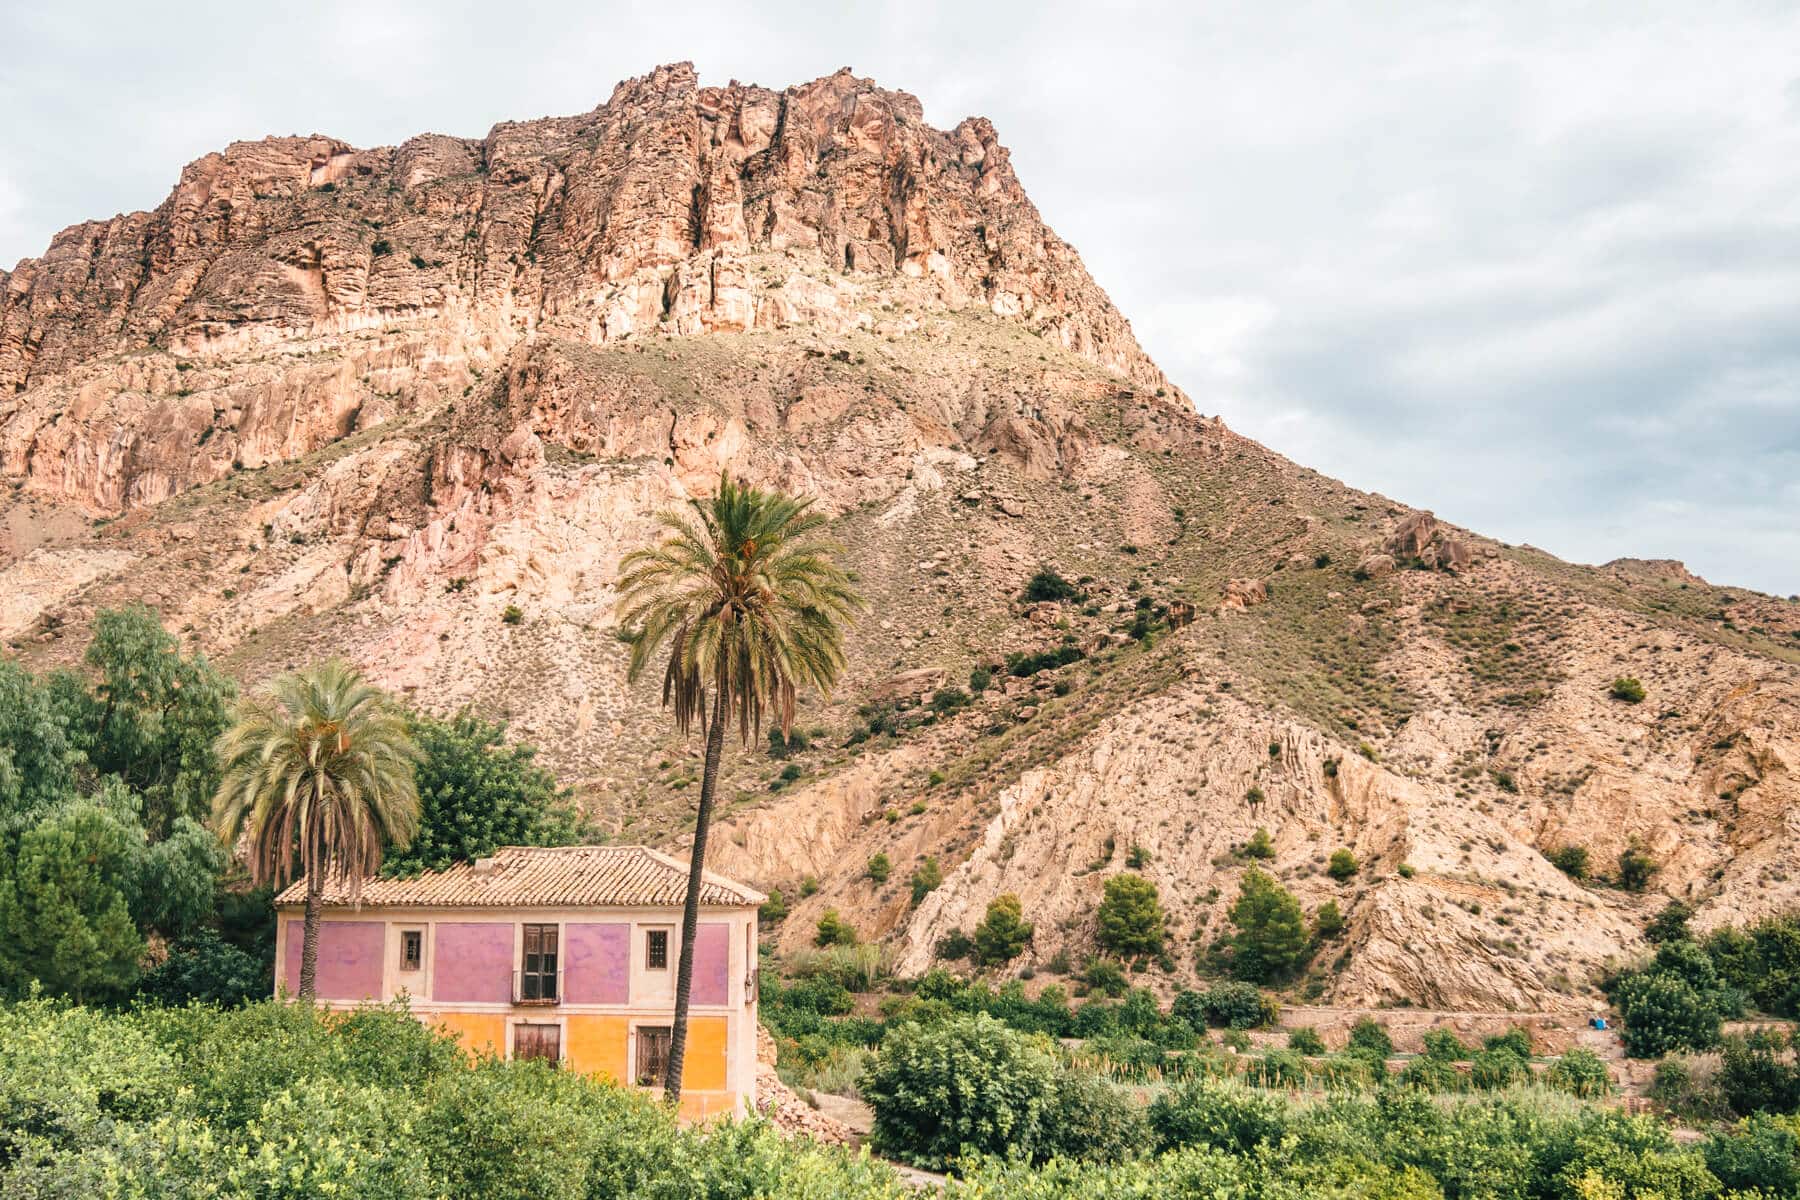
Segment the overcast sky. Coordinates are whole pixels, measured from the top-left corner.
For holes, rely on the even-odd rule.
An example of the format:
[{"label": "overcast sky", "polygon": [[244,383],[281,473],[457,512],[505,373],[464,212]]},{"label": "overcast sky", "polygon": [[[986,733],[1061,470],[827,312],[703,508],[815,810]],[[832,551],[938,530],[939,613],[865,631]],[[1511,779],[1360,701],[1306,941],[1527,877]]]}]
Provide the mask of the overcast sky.
[{"label": "overcast sky", "polygon": [[0,0],[0,263],[38,254],[58,227],[160,203],[185,163],[234,139],[319,131],[368,147],[429,131],[481,136],[495,121],[579,112],[604,101],[616,81],[665,61],[694,60],[706,83],[737,78],[779,88],[845,67],[917,96],[940,127],[975,113],[993,118],[1030,195],[1133,322],[1146,347],[1206,411],[1309,466],[1495,536],[1591,563],[1622,555],[1681,558],[1711,581],[1800,593],[1800,4],[1296,4],[894,3],[575,3],[59,4]]}]

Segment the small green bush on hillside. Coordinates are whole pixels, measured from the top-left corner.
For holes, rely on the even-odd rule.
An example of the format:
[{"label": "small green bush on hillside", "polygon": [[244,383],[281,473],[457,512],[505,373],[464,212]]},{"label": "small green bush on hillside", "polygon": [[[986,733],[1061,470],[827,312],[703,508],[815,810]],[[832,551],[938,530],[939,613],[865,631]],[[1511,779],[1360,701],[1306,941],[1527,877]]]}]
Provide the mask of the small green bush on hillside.
[{"label": "small green bush on hillside", "polygon": [[1610,689],[1610,695],[1614,698],[1630,704],[1642,703],[1646,696],[1646,689],[1642,682],[1633,677],[1621,677],[1614,680]]},{"label": "small green bush on hillside", "polygon": [[1353,853],[1347,849],[1338,849],[1331,854],[1326,872],[1335,880],[1343,883],[1358,873],[1359,865]]}]

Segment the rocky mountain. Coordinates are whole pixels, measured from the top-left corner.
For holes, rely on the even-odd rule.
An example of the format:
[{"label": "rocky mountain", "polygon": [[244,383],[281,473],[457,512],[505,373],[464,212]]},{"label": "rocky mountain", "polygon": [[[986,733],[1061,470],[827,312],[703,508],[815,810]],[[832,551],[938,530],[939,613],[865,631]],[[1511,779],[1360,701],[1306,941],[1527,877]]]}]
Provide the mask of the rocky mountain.
[{"label": "rocky mountain", "polygon": [[[1800,604],[1707,584],[1668,562],[1625,560],[1590,569],[1491,541],[1298,466],[1197,413],[1028,199],[988,121],[931,129],[914,98],[842,72],[795,88],[705,87],[681,64],[624,83],[594,112],[362,150],[323,135],[237,144],[190,165],[159,209],[74,226],[0,279],[0,639],[33,668],[73,662],[97,609],[142,600],[247,683],[328,653],[349,656],[420,707],[507,717],[622,838],[678,841],[698,773],[697,744],[674,738],[650,688],[627,688],[611,590],[619,556],[650,537],[653,512],[710,488],[722,468],[816,497],[871,599],[840,694],[806,700],[807,745],[774,758],[762,744],[730,754],[718,865],[797,900],[779,937],[799,946],[829,905],[918,971],[998,893],[1018,893],[1037,933],[1022,967],[1082,959],[1105,878],[1132,865],[1160,886],[1178,948],[1171,986],[1222,928],[1256,827],[1273,836],[1271,868],[1311,909],[1335,899],[1349,922],[1302,989],[1343,1002],[1533,1009],[1581,1005],[1605,963],[1640,952],[1644,921],[1672,895],[1694,903],[1701,927],[1782,909],[1800,900]],[[1646,893],[1609,885],[1628,847],[1657,865]],[[1079,596],[1028,603],[1022,592],[1041,567],[1076,583]],[[915,906],[907,876],[930,856],[945,879]],[[1580,882],[1548,861],[1569,846],[1587,850],[1594,877]],[[1322,869],[1341,846],[1361,865],[1343,884]],[[992,685],[961,702],[974,669],[994,667]],[[1613,695],[1625,677],[1642,681],[1641,703]],[[884,884],[867,877],[877,852],[894,865]]]}]

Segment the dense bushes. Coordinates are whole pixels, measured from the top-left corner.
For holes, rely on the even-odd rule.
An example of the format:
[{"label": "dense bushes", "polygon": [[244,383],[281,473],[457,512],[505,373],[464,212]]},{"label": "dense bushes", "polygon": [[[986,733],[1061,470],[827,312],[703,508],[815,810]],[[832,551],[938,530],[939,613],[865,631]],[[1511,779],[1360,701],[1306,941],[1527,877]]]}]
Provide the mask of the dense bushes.
[{"label": "dense bushes", "polygon": [[32,1002],[0,1010],[0,1194],[24,1197],[214,1197],[224,1200],[342,1195],[375,1200],[423,1200],[445,1196],[588,1198],[744,1198],[774,1195],[897,1198],[905,1194],[886,1167],[780,1137],[760,1121],[685,1132],[648,1097],[537,1064],[476,1062],[405,1014],[378,1009],[336,1017],[267,1002],[224,1013],[201,1007],[116,1016]]},{"label": "dense bushes", "polygon": [[[38,1001],[0,1007],[0,1195],[26,1197],[213,1197],[217,1200],[335,1195],[401,1200],[448,1196],[742,1200],[770,1197],[900,1200],[909,1193],[883,1164],[779,1136],[756,1120],[683,1130],[648,1097],[537,1064],[476,1061],[402,1012],[374,1009],[337,1016],[262,1001],[236,1010],[157,1008],[115,1015]],[[1137,1200],[1151,1196],[1255,1197],[1259,1200],[1487,1200],[1722,1200],[1727,1188],[1787,1197],[1795,1193],[1800,1122],[1791,1117],[1755,1116],[1683,1150],[1656,1120],[1528,1092],[1446,1101],[1402,1089],[1295,1104],[1226,1080],[1196,1080],[1167,1088],[1146,1112],[1103,1081],[1060,1064],[1054,1044],[964,1015],[935,1025],[894,1028],[863,1085],[889,1117],[876,1137],[907,1139],[910,1157],[954,1168],[946,1200]],[[1277,1050],[1253,1068],[1276,1081],[1292,1076],[1292,1053]],[[948,1162],[964,1148],[990,1147],[996,1156]],[[1515,1054],[1518,1044],[1497,1038],[1489,1049]]]}]

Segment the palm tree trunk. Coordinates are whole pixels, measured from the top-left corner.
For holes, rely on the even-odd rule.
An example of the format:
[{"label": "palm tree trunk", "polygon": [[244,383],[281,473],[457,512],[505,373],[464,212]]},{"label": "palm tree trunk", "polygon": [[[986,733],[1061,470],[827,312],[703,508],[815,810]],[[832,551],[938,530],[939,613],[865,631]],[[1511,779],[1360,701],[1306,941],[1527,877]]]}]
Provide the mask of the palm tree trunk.
[{"label": "palm tree trunk", "polygon": [[729,706],[726,690],[720,687],[717,692],[707,737],[702,782],[697,812],[687,891],[684,906],[676,984],[675,1006],[670,1047],[664,1081],[664,1098],[672,1106],[678,1106],[681,1090],[698,914],[708,832]]},{"label": "palm tree trunk", "polygon": [[316,871],[308,874],[304,914],[303,937],[299,984],[299,999],[310,1004],[315,999],[318,939],[321,922],[323,878],[322,872]]}]

